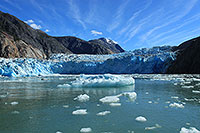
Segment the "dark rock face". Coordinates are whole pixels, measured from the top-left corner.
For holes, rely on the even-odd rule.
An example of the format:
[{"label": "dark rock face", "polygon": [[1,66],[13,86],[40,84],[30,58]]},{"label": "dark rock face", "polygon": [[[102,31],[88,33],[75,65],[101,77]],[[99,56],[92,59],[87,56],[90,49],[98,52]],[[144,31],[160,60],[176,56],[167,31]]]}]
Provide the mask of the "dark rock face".
[{"label": "dark rock face", "polygon": [[98,38],[100,39],[91,40],[88,42],[97,43],[95,44],[100,44],[108,49],[109,49],[114,53],[118,53],[125,52],[125,50],[124,50],[115,42],[109,39],[103,38]]},{"label": "dark rock face", "polygon": [[181,44],[177,47],[174,49],[177,53],[177,57],[175,61],[171,63],[173,64],[171,65],[170,65],[167,71],[167,73],[172,74],[200,74],[200,37],[198,37],[193,39],[192,39]]},{"label": "dark rock face", "polygon": [[[44,58],[49,58],[50,55],[55,53],[59,53],[72,54],[70,53],[79,54],[109,54],[116,53],[107,47],[98,43],[88,42],[75,37],[69,37],[71,36],[63,37],[53,37],[48,35],[40,30],[36,30],[31,27],[27,24],[17,18],[16,17],[6,13],[4,13],[0,11],[0,41],[1,39],[0,46],[0,56],[3,57],[7,58],[22,57],[39,58],[46,59]],[[7,42],[6,44],[4,43]]]},{"label": "dark rock face", "polygon": [[111,52],[113,51],[108,48],[104,47],[104,45],[102,45],[99,43],[88,42],[75,37],[67,36],[65,37],[55,37],[55,39],[59,42],[65,47],[71,51],[72,53],[77,54],[112,54],[116,52]]}]

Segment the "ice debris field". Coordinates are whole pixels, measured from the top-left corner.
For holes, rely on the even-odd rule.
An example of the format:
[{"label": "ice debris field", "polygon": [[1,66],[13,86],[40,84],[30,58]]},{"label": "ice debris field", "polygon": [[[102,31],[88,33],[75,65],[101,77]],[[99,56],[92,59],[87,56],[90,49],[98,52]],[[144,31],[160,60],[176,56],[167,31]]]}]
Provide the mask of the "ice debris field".
[{"label": "ice debris field", "polygon": [[165,72],[168,65],[170,61],[174,60],[175,56],[175,53],[171,52],[171,46],[164,46],[162,47],[155,47],[148,49],[147,48],[139,49],[130,52],[126,52],[117,54],[107,55],[80,55],[72,54],[68,55],[62,54],[55,54],[50,57],[49,60],[41,60],[26,58],[28,59],[10,59],[0,58],[0,76],[18,77],[35,76],[39,76],[55,74],[95,74],[114,73],[118,74],[125,73],[129,74],[136,73],[161,73]]}]

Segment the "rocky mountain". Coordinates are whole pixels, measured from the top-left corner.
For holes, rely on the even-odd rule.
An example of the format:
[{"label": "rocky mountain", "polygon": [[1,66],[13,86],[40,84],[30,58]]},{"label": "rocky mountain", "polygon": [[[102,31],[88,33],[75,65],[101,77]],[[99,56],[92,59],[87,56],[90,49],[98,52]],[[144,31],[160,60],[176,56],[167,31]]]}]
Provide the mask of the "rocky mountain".
[{"label": "rocky mountain", "polygon": [[167,71],[167,73],[171,74],[200,74],[200,37],[198,37],[193,39],[192,39],[185,42],[179,45],[178,47],[174,48],[174,52],[175,51],[177,55],[176,60],[175,59],[169,67]]},{"label": "rocky mountain", "polygon": [[40,30],[36,30],[31,27],[27,24],[15,17],[7,13],[4,13],[0,11],[0,57],[10,58],[21,57],[41,58],[42,59],[49,58],[51,54],[58,53],[62,53],[69,54],[73,53],[78,54],[111,54],[116,53],[115,51],[99,43],[93,42],[84,41],[84,40],[74,37],[69,36],[63,37],[55,37],[47,35],[47,34]]},{"label": "rocky mountain", "polygon": [[106,38],[98,38],[100,39],[91,40],[88,42],[97,43],[95,44],[100,44],[108,49],[112,50],[112,52],[117,53],[126,52],[118,45],[120,44],[116,44],[118,43],[114,41]]}]

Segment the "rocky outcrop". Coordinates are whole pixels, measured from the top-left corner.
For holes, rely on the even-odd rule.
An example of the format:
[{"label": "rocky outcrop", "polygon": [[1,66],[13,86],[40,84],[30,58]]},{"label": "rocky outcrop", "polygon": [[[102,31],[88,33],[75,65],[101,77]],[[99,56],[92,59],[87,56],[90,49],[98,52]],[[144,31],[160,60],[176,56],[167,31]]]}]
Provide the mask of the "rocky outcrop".
[{"label": "rocky outcrop", "polygon": [[175,59],[170,66],[168,68],[167,73],[172,74],[200,74],[200,37],[199,37],[192,39],[181,44],[173,50],[177,53],[176,61]]},{"label": "rocky outcrop", "polygon": [[4,13],[0,11],[0,30],[1,34],[0,39],[1,40],[0,47],[0,56],[3,57],[9,58],[20,57],[43,58],[49,58],[51,54],[60,53],[69,54],[73,53],[78,54],[109,54],[116,53],[110,49],[99,43],[95,43],[82,40],[78,38],[69,36],[63,37],[53,37],[48,35],[40,30],[38,30],[34,29],[27,24],[15,17],[7,13]]}]

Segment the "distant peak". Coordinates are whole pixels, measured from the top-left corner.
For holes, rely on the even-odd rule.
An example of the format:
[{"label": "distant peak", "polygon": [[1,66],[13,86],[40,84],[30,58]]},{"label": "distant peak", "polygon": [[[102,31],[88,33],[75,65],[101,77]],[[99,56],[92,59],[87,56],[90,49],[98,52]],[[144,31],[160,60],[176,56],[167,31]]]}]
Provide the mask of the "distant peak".
[{"label": "distant peak", "polygon": [[118,44],[116,41],[106,38],[99,38],[99,40],[101,40],[107,43],[112,44],[110,43]]}]

